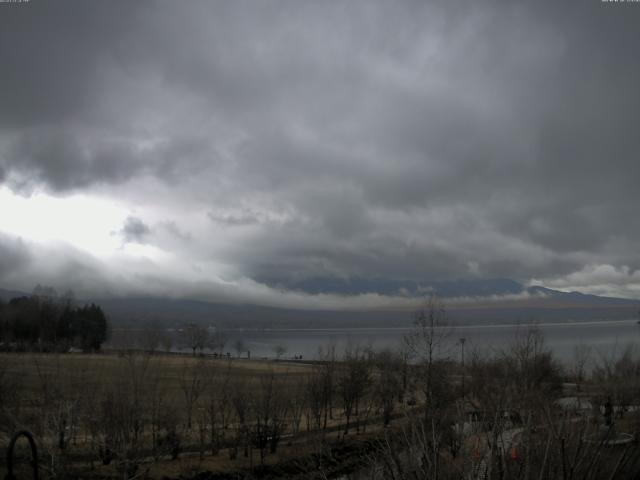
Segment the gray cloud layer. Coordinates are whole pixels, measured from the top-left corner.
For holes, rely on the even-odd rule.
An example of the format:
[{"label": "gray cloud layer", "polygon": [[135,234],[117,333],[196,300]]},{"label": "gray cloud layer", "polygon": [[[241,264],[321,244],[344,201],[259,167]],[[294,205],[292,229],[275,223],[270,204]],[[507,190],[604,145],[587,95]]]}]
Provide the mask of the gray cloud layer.
[{"label": "gray cloud layer", "polygon": [[[424,279],[487,277],[535,278],[558,286],[594,288],[600,293],[633,295],[640,260],[636,247],[640,138],[638,127],[640,68],[638,57],[640,5],[576,1],[558,2],[302,2],[42,2],[33,0],[27,4],[0,4],[0,181],[24,196],[39,188],[56,195],[96,191],[125,200],[163,222],[166,228],[151,228],[142,214],[123,226],[124,240],[151,242],[197,269],[207,261],[222,264],[226,276],[286,288],[312,277]],[[0,278],[13,278],[21,260],[0,261]],[[602,284],[600,267],[613,269],[617,280]],[[591,285],[588,272],[599,272]]]},{"label": "gray cloud layer", "polygon": [[129,216],[126,220],[124,225],[120,233],[124,242],[145,243],[145,237],[150,235],[151,231],[148,225],[146,225],[140,218]]}]

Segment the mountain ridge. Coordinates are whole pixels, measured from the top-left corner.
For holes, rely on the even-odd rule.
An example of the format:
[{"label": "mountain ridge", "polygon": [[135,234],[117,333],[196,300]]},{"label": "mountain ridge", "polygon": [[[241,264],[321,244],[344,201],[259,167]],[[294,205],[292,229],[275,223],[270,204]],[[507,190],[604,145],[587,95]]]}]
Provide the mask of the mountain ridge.
[{"label": "mountain ridge", "polygon": [[[209,302],[200,300],[133,296],[119,298],[99,297],[80,300],[100,304],[116,326],[132,326],[155,322],[170,326],[188,322],[222,326],[226,328],[296,328],[408,326],[412,323],[412,314],[419,306],[419,296],[415,296],[416,308],[361,309],[355,310],[322,309],[318,310],[267,306],[242,303]],[[636,300],[600,296],[575,292],[564,292],[540,286],[527,287],[509,279],[493,279],[483,284],[478,281],[438,282],[430,292],[425,292],[422,297],[435,293],[442,298],[449,316],[454,322],[469,323],[527,323],[541,321],[584,321],[598,319],[609,319],[614,320],[635,318],[640,307],[640,301]],[[14,290],[0,289],[0,299],[6,301],[10,298],[29,294]],[[454,291],[459,296],[451,296]],[[486,294],[477,295],[478,291]]]}]

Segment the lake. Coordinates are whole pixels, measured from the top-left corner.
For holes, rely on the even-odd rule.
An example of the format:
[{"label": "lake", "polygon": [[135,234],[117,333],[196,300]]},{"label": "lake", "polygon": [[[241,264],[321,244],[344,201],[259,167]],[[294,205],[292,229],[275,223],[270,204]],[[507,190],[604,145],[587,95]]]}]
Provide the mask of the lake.
[{"label": "lake", "polygon": [[[333,345],[338,353],[342,353],[349,345],[365,347],[370,346],[377,350],[388,348],[395,349],[401,345],[404,337],[412,332],[413,328],[333,328],[331,329],[254,329],[232,330],[226,332],[228,340],[225,349],[235,355],[234,346],[237,340],[241,340],[253,358],[267,357],[272,359],[275,355],[276,347],[281,346],[286,350],[284,357],[291,358],[302,355],[305,360],[318,358],[319,349]],[[542,323],[535,326],[544,336],[546,346],[550,348],[558,359],[564,362],[570,362],[578,345],[587,345],[592,347],[594,357],[620,354],[628,345],[638,343],[640,339],[640,325],[635,320],[624,320],[560,323]],[[465,355],[475,350],[482,352],[500,351],[509,347],[519,333],[520,336],[533,326],[525,325],[462,325],[447,328],[441,354],[459,359],[460,351],[460,337],[465,339]]]}]

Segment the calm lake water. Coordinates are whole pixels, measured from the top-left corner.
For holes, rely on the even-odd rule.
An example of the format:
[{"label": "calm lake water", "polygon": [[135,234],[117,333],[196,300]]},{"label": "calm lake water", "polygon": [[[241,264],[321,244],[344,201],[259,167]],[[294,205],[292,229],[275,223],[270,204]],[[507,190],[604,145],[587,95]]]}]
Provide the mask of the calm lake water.
[{"label": "calm lake water", "polygon": [[[290,358],[301,355],[305,360],[318,358],[319,349],[333,345],[338,353],[342,353],[349,345],[370,346],[378,350],[386,348],[395,349],[401,345],[404,337],[412,332],[413,328],[345,328],[343,329],[285,329],[239,330],[227,332],[228,341],[225,349],[235,355],[234,346],[237,340],[242,340],[246,349],[251,351],[252,358],[268,357],[273,359],[277,347],[282,346],[286,351],[285,357]],[[635,319],[629,320],[538,324],[534,326],[544,335],[545,343],[553,352],[557,358],[565,362],[570,362],[578,345],[587,345],[591,347],[594,358],[619,354],[629,345],[636,344],[640,345],[640,326]],[[460,352],[460,338],[465,338],[465,355],[475,350],[485,353],[507,349],[517,336],[525,334],[531,326],[525,325],[465,325],[467,326],[448,327],[441,354],[459,358]]]}]

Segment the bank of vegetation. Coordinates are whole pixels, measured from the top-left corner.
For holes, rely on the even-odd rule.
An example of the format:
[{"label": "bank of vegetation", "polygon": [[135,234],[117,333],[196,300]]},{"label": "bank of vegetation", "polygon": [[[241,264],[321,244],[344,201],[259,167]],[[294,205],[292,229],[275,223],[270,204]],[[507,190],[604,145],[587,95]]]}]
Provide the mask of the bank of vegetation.
[{"label": "bank of vegetation", "polygon": [[53,289],[38,286],[32,295],[12,298],[5,304],[0,300],[0,351],[68,352],[71,348],[88,352],[99,351],[109,332],[108,320],[100,306],[93,304],[77,305],[72,294],[58,296]]}]

